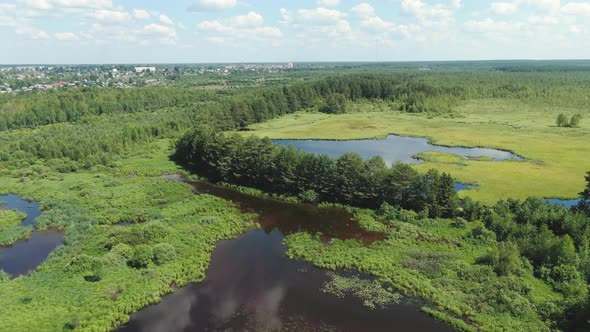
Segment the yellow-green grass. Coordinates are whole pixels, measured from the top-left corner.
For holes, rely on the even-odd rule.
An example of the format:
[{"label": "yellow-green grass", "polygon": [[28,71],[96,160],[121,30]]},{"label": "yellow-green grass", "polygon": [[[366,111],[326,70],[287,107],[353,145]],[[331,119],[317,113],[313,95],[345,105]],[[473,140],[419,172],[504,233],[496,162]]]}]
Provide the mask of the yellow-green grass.
[{"label": "yellow-green grass", "polygon": [[[502,198],[525,198],[529,196],[546,197],[575,198],[584,187],[584,175],[590,168],[590,110],[552,107],[547,105],[527,103],[515,100],[504,100],[488,99],[468,101],[457,109],[458,117],[434,117],[427,115],[396,112],[357,112],[340,115],[331,115],[316,113],[298,113],[252,126],[250,133],[275,139],[348,139],[383,138],[390,134],[428,137],[432,143],[453,146],[484,147],[508,150],[525,157],[528,161],[491,161],[461,160],[462,166],[449,162],[449,157],[434,156],[430,154],[425,163],[415,166],[421,170],[435,168],[452,173],[459,181],[479,184],[477,189],[461,193],[490,204]],[[559,128],[555,126],[555,118],[561,111],[570,116],[577,112],[585,114],[579,128]]]}]

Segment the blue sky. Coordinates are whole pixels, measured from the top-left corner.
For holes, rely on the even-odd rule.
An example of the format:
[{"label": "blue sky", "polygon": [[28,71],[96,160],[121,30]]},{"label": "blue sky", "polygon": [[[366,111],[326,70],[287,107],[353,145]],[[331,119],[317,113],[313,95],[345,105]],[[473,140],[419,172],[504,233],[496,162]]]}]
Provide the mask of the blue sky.
[{"label": "blue sky", "polygon": [[188,0],[184,1],[88,0],[0,0],[0,63],[120,63],[227,62],[349,61],[473,60],[490,59],[570,59],[590,58],[590,0],[512,0],[490,1],[462,0],[371,0],[361,1],[339,0]]}]

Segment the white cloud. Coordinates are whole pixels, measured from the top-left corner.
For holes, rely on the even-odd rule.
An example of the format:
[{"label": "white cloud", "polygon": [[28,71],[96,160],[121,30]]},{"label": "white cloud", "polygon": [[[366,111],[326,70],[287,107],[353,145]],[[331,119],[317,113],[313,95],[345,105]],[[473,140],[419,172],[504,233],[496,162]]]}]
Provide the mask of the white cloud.
[{"label": "white cloud", "polygon": [[237,5],[237,0],[197,0],[192,6],[187,9],[190,11],[196,12],[209,11],[214,11],[227,9],[231,9]]},{"label": "white cloud", "polygon": [[518,7],[517,3],[505,2],[496,2],[492,3],[490,8],[492,12],[493,12],[500,15],[507,15],[515,13],[518,9]]},{"label": "white cloud", "polygon": [[264,16],[252,11],[244,15],[240,15],[216,20],[204,21],[200,22],[197,26],[199,30],[208,35],[205,39],[212,43],[226,43],[235,46],[249,46],[243,43],[250,41],[261,42],[270,41],[274,46],[282,36],[282,31],[278,28],[270,26],[263,26],[264,22]]},{"label": "white cloud", "polygon": [[174,25],[174,23],[167,15],[161,14],[160,14],[159,18],[160,22],[165,24]]},{"label": "white cloud", "polygon": [[55,39],[64,41],[77,40],[79,39],[78,35],[75,34],[70,32],[66,32],[62,33],[55,33],[54,36]]},{"label": "white cloud", "polygon": [[140,9],[134,9],[133,14],[133,16],[137,19],[148,19],[152,16],[151,15],[148,11]]},{"label": "white cloud", "polygon": [[319,25],[326,24],[331,24],[335,22],[338,22],[347,15],[337,10],[322,8],[324,7],[320,7],[315,9],[302,9],[298,10],[298,16],[300,20],[306,23],[319,24]]},{"label": "white cloud", "polygon": [[486,19],[478,21],[474,20],[467,21],[464,25],[468,30],[472,32],[491,33],[512,33],[518,31],[522,27],[522,23],[517,23],[501,21],[496,21],[490,18],[486,18]]},{"label": "white cloud", "polygon": [[340,0],[318,0],[318,5],[320,6],[331,7],[335,7],[339,5],[340,4]]},{"label": "white cloud", "polygon": [[558,18],[554,16],[539,16],[533,15],[528,17],[527,21],[532,24],[537,25],[555,25],[559,24],[559,18]]},{"label": "white cloud", "polygon": [[130,17],[129,13],[125,11],[111,10],[102,9],[100,10],[95,10],[87,15],[98,20],[113,23],[120,23],[124,22],[129,21]]},{"label": "white cloud", "polygon": [[590,2],[571,2],[561,7],[561,12],[565,14],[572,15],[586,16],[590,17]]},{"label": "white cloud", "polygon": [[0,3],[0,12],[5,12],[14,11],[16,8],[16,4],[6,3]]},{"label": "white cloud", "polygon": [[447,17],[452,16],[454,10],[458,9],[461,5],[461,1],[451,1],[450,7],[446,5],[440,4],[435,4],[431,5],[420,0],[402,0],[401,6],[404,11],[411,13],[420,18],[431,17]]},{"label": "white cloud", "polygon": [[225,43],[226,39],[222,37],[209,37],[205,39],[211,43],[215,43],[220,44]]},{"label": "white cloud", "polygon": [[176,37],[176,31],[174,28],[154,23],[147,25],[143,28],[144,32],[148,34],[154,34],[166,36],[172,38]]},{"label": "white cloud", "polygon": [[367,3],[362,3],[352,8],[351,11],[359,16],[359,17],[364,18],[376,16],[374,7],[371,5]]},{"label": "white cloud", "polygon": [[77,8],[82,9],[87,8],[94,9],[113,8],[112,0],[18,0],[18,2],[23,4],[28,7],[33,9],[44,10],[48,10],[56,8]]},{"label": "white cloud", "polygon": [[528,0],[529,4],[530,4],[540,9],[541,9],[549,11],[557,11],[560,9],[561,5],[561,1],[559,0]]},{"label": "white cloud", "polygon": [[24,4],[24,5],[33,9],[44,10],[48,10],[53,8],[53,5],[50,0],[19,0],[20,3]]},{"label": "white cloud", "polygon": [[410,37],[411,33],[419,30],[418,26],[414,24],[410,25],[398,25],[392,22],[384,20],[376,14],[374,7],[367,3],[362,3],[350,9],[352,12],[358,15],[361,20],[360,25],[363,29],[369,30],[373,33],[389,34],[392,33],[400,33],[406,37]]},{"label": "white cloud", "polygon": [[229,19],[231,25],[235,27],[248,27],[259,26],[263,24],[264,20],[263,16],[255,12],[251,11],[245,15],[235,16]]},{"label": "white cloud", "polygon": [[230,31],[233,29],[229,26],[225,25],[222,23],[218,21],[204,21],[198,24],[198,28],[201,30],[207,31],[222,32]]},{"label": "white cloud", "polygon": [[30,26],[20,26],[15,31],[17,35],[23,35],[31,39],[49,39],[50,35],[46,32],[37,28]]}]

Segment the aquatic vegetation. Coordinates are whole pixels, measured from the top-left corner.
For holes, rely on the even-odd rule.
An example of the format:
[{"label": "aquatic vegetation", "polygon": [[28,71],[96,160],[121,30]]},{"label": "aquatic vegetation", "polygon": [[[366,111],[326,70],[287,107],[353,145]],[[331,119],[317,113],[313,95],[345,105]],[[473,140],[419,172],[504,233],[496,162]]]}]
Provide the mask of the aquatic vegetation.
[{"label": "aquatic vegetation", "polygon": [[22,221],[26,218],[26,214],[22,212],[11,210],[4,209],[0,208],[0,246],[9,245],[20,239],[25,239],[30,235],[32,231],[32,227],[28,226],[21,226]]},{"label": "aquatic vegetation", "polygon": [[489,241],[470,241],[466,239],[482,225],[476,222],[468,222],[465,228],[456,228],[453,220],[409,219],[409,222],[390,219],[391,213],[377,214],[367,210],[359,210],[357,214],[383,224],[388,234],[388,239],[365,246],[356,241],[332,240],[329,246],[325,246],[316,237],[303,233],[290,235],[283,241],[288,248],[287,255],[291,258],[298,258],[311,262],[317,267],[331,269],[354,269],[372,274],[385,288],[416,296],[432,303],[434,307],[425,309],[428,313],[451,324],[460,330],[471,331],[476,330],[489,331],[508,326],[516,330],[548,331],[552,328],[554,315],[562,315],[568,304],[567,298],[534,276],[533,271],[525,265],[509,265],[513,262],[502,257],[512,257],[508,254],[499,253],[498,265],[475,264],[478,259],[488,254]]},{"label": "aquatic vegetation", "polygon": [[329,276],[331,280],[325,283],[322,288],[323,292],[329,293],[341,298],[345,297],[347,295],[353,296],[362,300],[364,305],[371,308],[384,308],[391,304],[398,303],[401,297],[398,293],[395,293],[390,290],[386,289],[376,280],[369,280],[361,278],[357,275],[349,276],[342,276],[335,273],[330,273]]}]

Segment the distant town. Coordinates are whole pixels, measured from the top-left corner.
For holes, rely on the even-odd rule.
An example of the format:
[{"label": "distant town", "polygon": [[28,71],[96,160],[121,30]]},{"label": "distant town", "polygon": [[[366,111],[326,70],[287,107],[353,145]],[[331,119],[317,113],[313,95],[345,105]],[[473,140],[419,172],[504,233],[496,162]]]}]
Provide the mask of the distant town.
[{"label": "distant town", "polygon": [[[293,70],[297,67],[292,63],[261,64],[186,64],[137,66],[133,65],[28,65],[0,66],[0,94],[36,91],[41,92],[49,90],[93,85],[102,87],[125,88],[164,84],[168,81],[177,80],[187,76],[199,76],[212,78],[243,74],[274,74]],[[305,68],[325,68],[326,65],[309,65]]]}]

